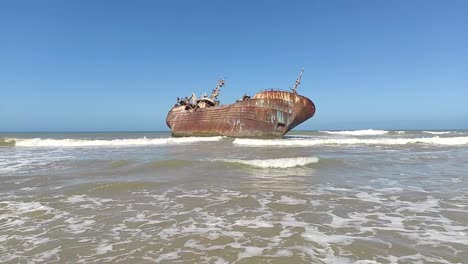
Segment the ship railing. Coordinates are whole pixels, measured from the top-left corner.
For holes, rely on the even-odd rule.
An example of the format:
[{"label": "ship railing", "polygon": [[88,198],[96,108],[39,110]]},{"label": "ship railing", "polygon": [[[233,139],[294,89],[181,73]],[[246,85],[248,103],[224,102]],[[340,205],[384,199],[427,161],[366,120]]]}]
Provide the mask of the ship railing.
[{"label": "ship railing", "polygon": [[273,91],[277,91],[288,92],[292,92],[289,90],[277,88],[271,88],[269,89],[264,89],[260,90],[260,92]]}]

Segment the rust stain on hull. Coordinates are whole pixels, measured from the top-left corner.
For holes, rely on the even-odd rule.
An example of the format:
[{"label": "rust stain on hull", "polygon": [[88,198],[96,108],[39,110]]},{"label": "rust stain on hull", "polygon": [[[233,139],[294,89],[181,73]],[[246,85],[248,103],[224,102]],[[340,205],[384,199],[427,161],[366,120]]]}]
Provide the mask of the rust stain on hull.
[{"label": "rust stain on hull", "polygon": [[179,137],[184,136],[217,136],[242,137],[281,137],[295,127],[313,116],[315,112],[315,106],[311,100],[303,96],[293,92],[283,91],[263,91],[246,100],[228,105],[224,105],[202,108],[188,109],[184,106],[175,105],[169,112],[166,119],[166,123],[171,130],[173,136]]}]

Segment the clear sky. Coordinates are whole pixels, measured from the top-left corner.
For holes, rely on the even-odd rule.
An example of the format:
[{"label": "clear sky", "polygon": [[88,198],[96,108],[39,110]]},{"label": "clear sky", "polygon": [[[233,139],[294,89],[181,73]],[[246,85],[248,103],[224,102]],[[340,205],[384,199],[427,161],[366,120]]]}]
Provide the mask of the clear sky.
[{"label": "clear sky", "polygon": [[431,129],[468,128],[468,1],[403,1],[178,1],[134,1],[46,0],[42,1],[2,0],[0,4],[0,131],[39,131],[166,130],[165,117],[177,98],[195,93],[211,92],[220,76],[228,79],[221,96],[222,103],[231,103],[246,93],[251,94],[266,88],[287,88],[292,86],[301,68],[306,69],[299,92],[313,100],[317,108],[316,115],[298,128],[303,129]]}]

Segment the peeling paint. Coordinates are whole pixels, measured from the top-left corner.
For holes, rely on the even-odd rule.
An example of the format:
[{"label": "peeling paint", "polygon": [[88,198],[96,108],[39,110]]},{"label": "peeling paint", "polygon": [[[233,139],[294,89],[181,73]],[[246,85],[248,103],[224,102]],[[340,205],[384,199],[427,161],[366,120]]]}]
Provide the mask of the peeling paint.
[{"label": "peeling paint", "polygon": [[299,124],[312,117],[315,112],[315,106],[311,100],[298,94],[285,91],[264,91],[257,94],[250,99],[232,104],[209,107],[192,110],[185,110],[185,107],[176,106],[170,110],[167,116],[166,121],[174,136],[210,136],[217,135],[235,137],[281,137]]}]

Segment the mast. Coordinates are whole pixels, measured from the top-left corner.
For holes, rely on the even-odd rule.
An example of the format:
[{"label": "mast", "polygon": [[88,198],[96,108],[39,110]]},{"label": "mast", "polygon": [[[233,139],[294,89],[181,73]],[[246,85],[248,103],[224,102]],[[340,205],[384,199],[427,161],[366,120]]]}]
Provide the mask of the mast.
[{"label": "mast", "polygon": [[297,93],[297,89],[301,82],[302,77],[304,70],[302,67],[302,69],[299,76],[296,80],[294,87],[293,86],[292,91],[293,93]]},{"label": "mast", "polygon": [[196,105],[197,105],[197,99],[195,93],[192,93],[191,100],[192,101],[194,102],[191,104]]},{"label": "mast", "polygon": [[224,79],[220,79],[218,82],[217,86],[212,91],[211,96],[210,94],[210,99],[214,101],[217,101],[217,99],[219,95],[221,89],[224,85],[225,84],[225,80]]}]

